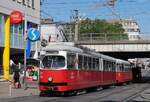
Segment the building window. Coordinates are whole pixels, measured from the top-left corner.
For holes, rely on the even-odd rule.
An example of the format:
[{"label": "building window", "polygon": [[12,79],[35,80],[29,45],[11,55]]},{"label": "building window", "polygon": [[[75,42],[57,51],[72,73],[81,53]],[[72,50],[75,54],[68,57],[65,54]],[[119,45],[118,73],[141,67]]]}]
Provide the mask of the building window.
[{"label": "building window", "polygon": [[17,0],[18,3],[22,3],[22,0]]},{"label": "building window", "polygon": [[32,8],[35,9],[34,4],[34,0],[32,0]]},{"label": "building window", "polygon": [[27,0],[27,6],[30,7],[30,0]]},{"label": "building window", "polygon": [[2,16],[0,14],[0,35],[2,31]]},{"label": "building window", "polygon": [[32,1],[34,0],[27,0],[27,5],[28,7],[32,7]]},{"label": "building window", "polygon": [[23,5],[26,5],[26,0],[22,0]]},{"label": "building window", "polygon": [[17,35],[22,35],[23,33],[23,25],[21,24],[12,24],[11,27],[11,33]]},{"label": "building window", "polygon": [[0,34],[4,32],[4,16],[0,15]]}]

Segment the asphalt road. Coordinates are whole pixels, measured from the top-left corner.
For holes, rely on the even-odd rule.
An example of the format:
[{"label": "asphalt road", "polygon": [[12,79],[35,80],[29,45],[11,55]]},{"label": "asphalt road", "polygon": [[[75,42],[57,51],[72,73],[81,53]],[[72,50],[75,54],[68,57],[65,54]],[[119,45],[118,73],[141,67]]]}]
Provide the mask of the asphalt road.
[{"label": "asphalt road", "polygon": [[141,101],[141,102],[145,101],[150,102],[150,98],[149,100],[150,94],[150,87],[149,83],[139,83],[137,84],[132,84],[120,86],[115,86],[108,88],[110,89],[105,89],[103,90],[101,89],[97,91],[88,93],[83,93],[85,92],[80,93],[76,96],[65,97],[59,96],[60,97],[52,96],[44,96],[46,97],[34,96],[22,97],[16,98],[4,99],[0,99],[0,102],[105,102],[120,102],[137,101]]}]

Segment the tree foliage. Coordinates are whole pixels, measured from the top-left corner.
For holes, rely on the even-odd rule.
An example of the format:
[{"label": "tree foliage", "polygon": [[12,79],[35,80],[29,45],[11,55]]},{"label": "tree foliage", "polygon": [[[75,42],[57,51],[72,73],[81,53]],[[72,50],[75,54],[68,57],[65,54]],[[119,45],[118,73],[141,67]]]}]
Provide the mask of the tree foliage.
[{"label": "tree foliage", "polygon": [[110,34],[115,33],[124,33],[124,29],[123,29],[121,24],[117,23],[110,23],[105,20],[102,20],[98,19],[92,20],[88,18],[84,20],[79,23],[80,27],[79,25],[79,33],[112,33]]},{"label": "tree foliage", "polygon": [[123,40],[124,39],[128,39],[127,34],[124,33],[124,28],[123,30],[122,25],[116,22],[114,23],[109,22],[105,20],[102,20],[98,19],[92,20],[88,18],[84,20],[82,20],[79,24],[79,33],[80,35],[84,34],[95,33],[99,33],[100,36],[100,34],[104,34],[111,35],[113,40],[115,38],[116,40],[118,36],[119,37],[120,34],[124,36]]}]

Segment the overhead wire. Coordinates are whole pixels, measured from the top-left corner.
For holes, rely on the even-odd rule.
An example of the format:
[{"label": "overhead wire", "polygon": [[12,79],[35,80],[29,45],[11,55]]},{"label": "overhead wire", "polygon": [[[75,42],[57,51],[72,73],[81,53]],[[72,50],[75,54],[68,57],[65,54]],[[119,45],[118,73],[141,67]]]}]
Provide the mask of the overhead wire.
[{"label": "overhead wire", "polygon": [[[76,8],[72,6],[70,7],[67,6],[71,5],[76,5],[74,6],[79,5],[78,7],[83,11],[85,12],[86,10],[88,13],[92,11],[91,9],[90,11],[90,6],[89,8],[87,4],[89,4],[93,5],[98,3],[98,2],[102,3],[101,2],[97,0],[95,1],[84,1],[80,2],[82,1],[78,2],[66,2],[68,1],[62,2],[46,2],[44,3],[44,7],[42,8],[49,8],[51,9],[47,9],[45,10],[51,11],[56,10],[56,11],[61,9],[62,8],[67,9],[69,8],[72,9]],[[130,4],[131,5],[135,4],[136,3],[137,5],[137,0],[125,0],[127,1],[123,0],[117,0],[119,4],[120,3],[129,2],[127,4],[128,8]],[[61,12],[59,12],[60,15],[59,16],[64,14]],[[140,5],[141,1],[140,3],[138,2],[141,7],[143,5]],[[132,11],[130,11],[127,13],[131,12],[132,14]],[[144,2],[143,2],[141,3],[146,3]],[[58,13],[57,11],[56,13]],[[141,14],[143,14],[142,12]],[[131,3],[132,1],[132,4]],[[139,14],[140,16],[140,13]]]}]

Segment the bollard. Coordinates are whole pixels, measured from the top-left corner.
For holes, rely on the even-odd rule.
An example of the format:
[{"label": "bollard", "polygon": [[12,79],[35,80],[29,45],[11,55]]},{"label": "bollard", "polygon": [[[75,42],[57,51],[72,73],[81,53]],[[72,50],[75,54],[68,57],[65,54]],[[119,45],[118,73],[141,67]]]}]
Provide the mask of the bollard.
[{"label": "bollard", "polygon": [[9,80],[9,96],[12,96],[12,90],[11,86],[12,82],[13,81]]}]

